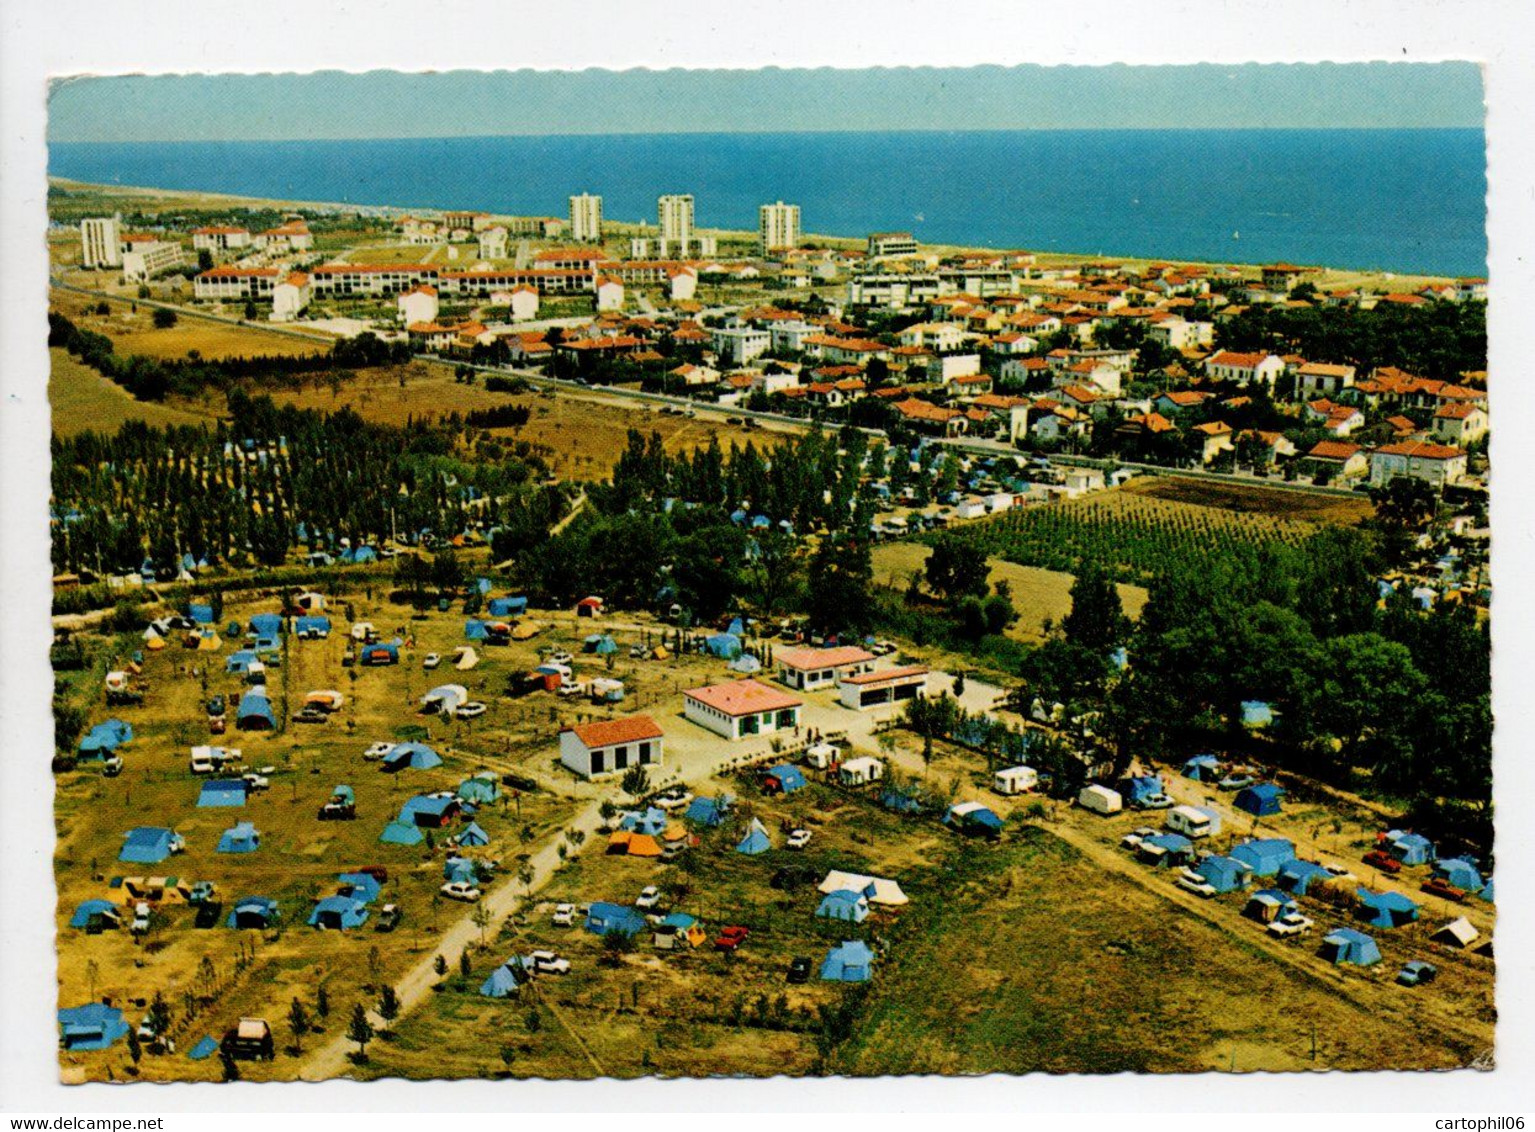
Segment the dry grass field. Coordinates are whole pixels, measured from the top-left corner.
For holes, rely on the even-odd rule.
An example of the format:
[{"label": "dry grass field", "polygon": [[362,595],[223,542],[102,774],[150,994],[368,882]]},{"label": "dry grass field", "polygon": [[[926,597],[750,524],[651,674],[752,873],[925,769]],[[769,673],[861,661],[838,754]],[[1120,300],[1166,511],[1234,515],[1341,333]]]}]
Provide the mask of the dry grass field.
[{"label": "dry grass field", "polygon": [[131,419],[157,426],[211,424],[215,417],[186,407],[138,401],[94,370],[78,362],[62,349],[50,349],[50,371],[48,391],[54,432],[64,436],[70,436],[88,430],[111,434]]},{"label": "dry grass field", "polygon": [[[1058,624],[1071,610],[1070,590],[1074,580],[1070,574],[1034,567],[1022,566],[992,556],[988,580],[993,585],[1004,580],[1009,585],[1019,619],[1007,629],[1007,635],[1032,644],[1043,639],[1045,621]],[[872,554],[876,582],[903,592],[911,575],[924,566],[931,550],[927,545],[908,542],[890,542],[876,546]],[[1148,597],[1144,587],[1120,583],[1117,587],[1126,615],[1137,619]]]},{"label": "dry grass field", "polygon": [[1131,480],[1120,489],[1127,494],[1246,515],[1259,515],[1288,520],[1352,525],[1373,516],[1373,505],[1365,495],[1343,496],[1298,491],[1281,488],[1203,480],[1181,476],[1143,476]]},{"label": "dry grass field", "polygon": [[50,295],[50,306],[66,315],[79,328],[112,338],[116,352],[124,356],[136,354],[159,359],[182,359],[195,349],[203,359],[213,360],[226,357],[268,355],[295,356],[328,352],[329,341],[268,330],[257,324],[231,325],[183,314],[174,327],[159,330],[153,326],[151,308],[141,307],[135,311],[132,299],[107,299],[112,312],[106,316],[94,313],[102,298],[54,289]]}]

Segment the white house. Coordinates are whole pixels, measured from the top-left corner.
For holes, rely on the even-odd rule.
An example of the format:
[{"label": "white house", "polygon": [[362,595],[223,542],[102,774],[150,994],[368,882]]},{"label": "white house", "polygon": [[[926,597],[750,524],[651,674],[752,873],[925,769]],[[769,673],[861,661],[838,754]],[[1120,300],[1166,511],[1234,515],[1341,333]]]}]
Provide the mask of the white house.
[{"label": "white house", "polygon": [[975,375],[981,373],[980,354],[948,354],[933,357],[928,360],[926,369],[928,380],[946,384],[957,378]]},{"label": "white house", "polygon": [[659,766],[663,760],[663,732],[653,719],[645,715],[635,715],[618,719],[594,722],[564,729],[560,734],[560,762],[583,777],[590,778],[606,774],[621,773],[633,766]]},{"label": "white house", "polygon": [[778,669],[778,679],[783,683],[798,690],[807,691],[835,684],[845,675],[852,675],[869,669],[875,661],[874,654],[855,646],[841,646],[829,648],[810,648],[776,650],[773,659]]},{"label": "white house", "polygon": [[884,669],[877,669],[847,676],[839,680],[839,699],[843,706],[856,710],[918,698],[925,694],[928,668],[924,666],[907,666]]},{"label": "white house", "polygon": [[399,295],[397,302],[397,309],[400,320],[407,325],[422,323],[435,323],[439,312],[439,300],[436,288],[428,284],[422,283]]},{"label": "white house", "polygon": [[823,328],[800,320],[789,320],[774,323],[769,329],[771,348],[775,351],[801,352],[804,348],[806,338],[820,334]]},{"label": "white house", "polygon": [[696,292],[698,277],[696,270],[690,266],[686,266],[668,271],[668,288],[669,298],[673,301],[684,301],[693,299]]},{"label": "white house", "polygon": [[725,327],[710,329],[711,345],[721,361],[732,361],[738,364],[744,364],[767,352],[771,343],[771,337],[768,331],[747,327]]},{"label": "white house", "polygon": [[1151,323],[1147,326],[1148,337],[1171,349],[1182,351],[1211,346],[1213,340],[1213,323],[1205,321],[1191,321],[1178,317],[1174,317]]},{"label": "white house", "polygon": [[720,373],[712,367],[684,363],[669,371],[669,375],[680,378],[687,387],[703,386],[716,384],[720,379]]},{"label": "white house", "polygon": [[483,229],[478,235],[479,255],[480,259],[503,259],[507,257],[509,233],[505,227],[497,225]]},{"label": "white house", "polygon": [[508,304],[513,321],[527,321],[536,318],[540,307],[540,295],[537,289],[527,284],[519,284],[510,288]]},{"label": "white house", "polygon": [[1375,486],[1382,486],[1398,476],[1408,476],[1422,480],[1437,487],[1456,482],[1466,476],[1467,454],[1460,448],[1420,441],[1405,441],[1384,446],[1375,450],[1370,456],[1370,483]]},{"label": "white house", "polygon": [[624,287],[621,281],[610,276],[603,276],[598,279],[596,285],[596,303],[598,311],[622,310],[625,299]]},{"label": "white house", "polygon": [[269,320],[278,322],[294,320],[308,306],[312,293],[310,278],[307,274],[300,272],[291,272],[274,287],[272,298],[273,305]]},{"label": "white house", "polygon": [[1354,384],[1356,373],[1354,365],[1308,362],[1299,367],[1296,372],[1299,396],[1302,400],[1330,396]]},{"label": "white house", "polygon": [[1261,382],[1271,387],[1284,370],[1284,361],[1276,355],[1260,353],[1245,353],[1221,350],[1205,360],[1205,372],[1212,380],[1242,383]]},{"label": "white house", "polygon": [[688,690],[684,694],[684,715],[688,719],[730,740],[794,729],[799,725],[803,700],[753,679],[743,679]]},{"label": "white house", "polygon": [[901,346],[925,348],[940,353],[952,352],[962,348],[967,336],[963,327],[953,323],[936,323],[931,322],[914,324],[902,330],[898,336]]},{"label": "white house", "polygon": [[1488,414],[1477,405],[1465,402],[1449,402],[1440,406],[1435,414],[1432,430],[1435,437],[1457,446],[1465,446],[1485,436],[1489,428]]}]

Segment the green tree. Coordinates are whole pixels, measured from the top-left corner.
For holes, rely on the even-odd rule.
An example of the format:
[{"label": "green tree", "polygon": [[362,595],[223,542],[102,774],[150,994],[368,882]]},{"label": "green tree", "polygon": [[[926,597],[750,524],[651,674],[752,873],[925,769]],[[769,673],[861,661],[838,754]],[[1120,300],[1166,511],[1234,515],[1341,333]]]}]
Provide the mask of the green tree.
[{"label": "green tree", "polygon": [[649,790],[651,785],[648,769],[645,765],[635,765],[626,770],[621,780],[621,789],[632,798],[638,799],[646,794]]},{"label": "green tree", "polygon": [[400,1015],[400,1003],[396,991],[392,985],[386,984],[382,989],[378,1006],[378,1015],[385,1021],[386,1028]]},{"label": "green tree", "polygon": [[152,323],[156,329],[169,329],[177,325],[178,317],[175,311],[165,308],[156,308],[152,316]]},{"label": "green tree", "polygon": [[1080,568],[1071,588],[1072,607],[1061,624],[1067,640],[1080,647],[1096,653],[1106,653],[1117,647],[1127,635],[1129,626],[1117,588],[1109,577],[1096,565],[1086,564]]},{"label": "green tree", "polygon": [[291,1000],[288,1016],[288,1024],[293,1037],[295,1050],[301,1050],[302,1037],[308,1032],[310,1025],[308,1013],[301,1000],[295,997]]},{"label": "green tree", "polygon": [[951,602],[966,597],[979,597],[988,593],[989,566],[985,549],[975,541],[945,532],[936,539],[925,567],[925,575],[929,588],[936,594]]},{"label": "green tree", "polygon": [[374,1028],[368,1018],[365,1007],[360,1002],[354,1005],[346,1036],[348,1040],[357,1044],[357,1060],[366,1060],[366,1046],[373,1038],[375,1034]]}]

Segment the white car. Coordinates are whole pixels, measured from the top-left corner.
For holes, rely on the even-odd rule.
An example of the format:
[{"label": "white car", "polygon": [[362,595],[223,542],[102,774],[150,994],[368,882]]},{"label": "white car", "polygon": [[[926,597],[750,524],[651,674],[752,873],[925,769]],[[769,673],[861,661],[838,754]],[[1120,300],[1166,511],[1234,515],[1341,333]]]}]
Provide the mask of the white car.
[{"label": "white car", "polygon": [[478,701],[469,701],[459,706],[455,712],[456,717],[462,719],[472,719],[484,714],[488,709],[485,703]]},{"label": "white car", "polygon": [[482,894],[479,888],[467,882],[456,881],[443,884],[439,890],[443,896],[451,899],[469,902],[474,902],[479,900]]},{"label": "white car", "polygon": [[1314,921],[1296,912],[1287,912],[1278,917],[1268,925],[1267,930],[1269,934],[1280,938],[1303,935],[1309,933],[1314,926]]},{"label": "white car", "polygon": [[134,912],[135,917],[130,926],[130,931],[134,934],[141,934],[149,931],[151,912],[150,904],[141,902],[136,904]]},{"label": "white car", "polygon": [[811,830],[803,829],[796,829],[791,832],[786,840],[786,848],[793,850],[802,850],[807,846],[812,836]]},{"label": "white car", "polygon": [[1211,898],[1218,894],[1216,889],[1201,878],[1180,873],[1176,882],[1178,887],[1204,898]]},{"label": "white car", "polygon": [[564,651],[560,651],[551,654],[545,658],[544,663],[551,664],[570,666],[573,662],[572,655]]},{"label": "white car", "polygon": [[442,658],[438,653],[433,652],[426,655],[423,659],[423,668],[427,670],[434,669],[440,665]]},{"label": "white car", "polygon": [[646,886],[634,903],[637,909],[652,909],[658,907],[660,900],[660,893],[658,888],[654,886]]},{"label": "white car", "polygon": [[270,785],[270,781],[265,775],[257,773],[248,773],[243,776],[243,780],[246,784],[249,791],[260,791],[269,789]]},{"label": "white car", "polygon": [[568,903],[561,903],[556,906],[552,916],[552,923],[556,926],[568,927],[573,926],[576,912],[575,905]]},{"label": "white car", "polygon": [[362,757],[366,760],[373,761],[381,759],[394,748],[396,744],[387,742],[376,742],[369,746],[364,752]]},{"label": "white car", "polygon": [[1322,862],[1322,867],[1330,876],[1341,880],[1350,881],[1358,879],[1348,866],[1335,862]]},{"label": "white car", "polygon": [[1125,835],[1120,842],[1120,847],[1131,850],[1137,850],[1145,838],[1155,835],[1157,831],[1149,827],[1140,827]]},{"label": "white car", "polygon": [[655,796],[652,800],[652,804],[663,811],[672,812],[686,807],[693,799],[693,795],[683,787],[677,785]]},{"label": "white car", "polygon": [[1148,795],[1139,802],[1139,807],[1143,809],[1164,809],[1171,808],[1174,804],[1173,800],[1164,793]]},{"label": "white car", "polygon": [[531,952],[529,957],[532,961],[532,969],[539,974],[552,974],[561,975],[568,974],[571,968],[568,960],[558,956],[553,952],[540,950]]}]

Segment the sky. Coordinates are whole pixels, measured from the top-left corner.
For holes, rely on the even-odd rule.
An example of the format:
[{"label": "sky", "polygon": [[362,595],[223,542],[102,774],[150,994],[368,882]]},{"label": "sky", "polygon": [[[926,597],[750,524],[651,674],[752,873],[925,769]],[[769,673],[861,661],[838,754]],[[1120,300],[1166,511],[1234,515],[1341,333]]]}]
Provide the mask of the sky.
[{"label": "sky", "polygon": [[1351,64],[929,68],[606,71],[398,72],[87,77],[55,80],[49,99],[50,142],[272,140],[531,135],[991,129],[1425,127],[1481,127],[1484,115],[1481,71],[1472,63],[1361,63]]}]

